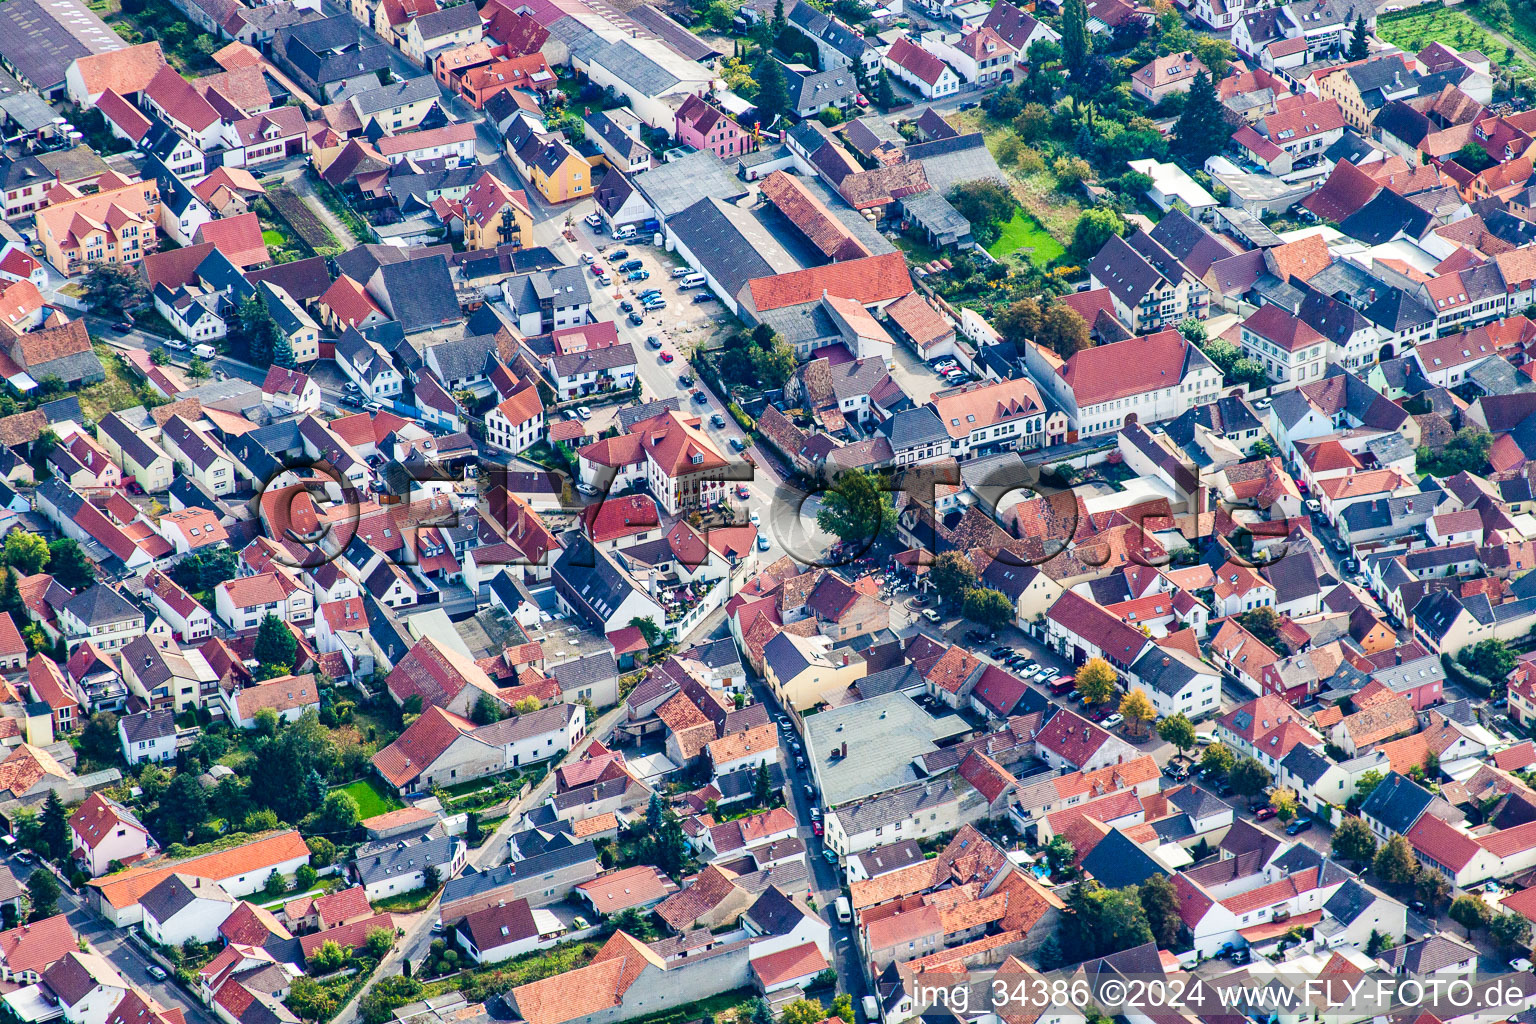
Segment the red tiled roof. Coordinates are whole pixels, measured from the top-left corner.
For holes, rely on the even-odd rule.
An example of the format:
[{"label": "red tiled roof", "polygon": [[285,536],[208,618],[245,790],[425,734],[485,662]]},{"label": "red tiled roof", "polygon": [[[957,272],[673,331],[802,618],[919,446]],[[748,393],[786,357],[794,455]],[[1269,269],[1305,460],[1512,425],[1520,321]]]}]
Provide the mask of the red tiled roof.
[{"label": "red tiled roof", "polygon": [[753,304],[757,311],[763,312],[818,300],[824,292],[837,297],[855,299],[865,306],[895,299],[913,290],[903,253],[897,252],[845,261],[769,277],[753,279],[748,284]]},{"label": "red tiled roof", "polygon": [[1074,354],[1058,372],[1072,391],[1080,408],[1094,406],[1104,402],[1176,386],[1182,377],[1189,346],[1177,330],[1165,330],[1154,334],[1081,350]]},{"label": "red tiled roof", "polygon": [[252,212],[233,217],[209,222],[199,228],[196,240],[202,242],[210,242],[233,263],[242,270],[270,261],[270,254],[262,238],[259,216]]}]

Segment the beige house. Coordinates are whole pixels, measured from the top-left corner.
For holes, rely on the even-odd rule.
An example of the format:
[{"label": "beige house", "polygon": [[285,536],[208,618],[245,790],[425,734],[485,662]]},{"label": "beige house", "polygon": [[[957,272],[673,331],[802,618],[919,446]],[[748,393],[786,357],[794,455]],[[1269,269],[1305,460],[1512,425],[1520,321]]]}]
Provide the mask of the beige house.
[{"label": "beige house", "polygon": [[217,440],[203,430],[184,420],[178,415],[172,415],[162,429],[161,444],[185,475],[193,478],[219,496],[231,493],[237,488],[235,464]]},{"label": "beige house", "polygon": [[125,476],[130,476],[148,493],[159,493],[168,489],[174,477],[174,461],[164,450],[113,412],[104,417],[98,425],[98,441]]},{"label": "beige house", "polygon": [[851,650],[832,650],[832,640],[825,636],[800,636],[787,631],[777,634],[764,648],[764,679],[782,704],[801,711],[814,707],[827,695],[840,693],[868,673],[863,656]]}]

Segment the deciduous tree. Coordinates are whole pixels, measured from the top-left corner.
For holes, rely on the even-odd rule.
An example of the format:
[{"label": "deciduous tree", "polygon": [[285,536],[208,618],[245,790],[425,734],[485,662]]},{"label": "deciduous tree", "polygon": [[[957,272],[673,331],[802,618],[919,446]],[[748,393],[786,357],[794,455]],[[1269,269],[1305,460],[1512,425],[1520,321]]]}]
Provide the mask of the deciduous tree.
[{"label": "deciduous tree", "polygon": [[1271,778],[1270,772],[1256,758],[1246,757],[1237,761],[1228,774],[1228,780],[1234,792],[1242,796],[1251,798],[1263,793],[1270,784]]},{"label": "deciduous tree", "polygon": [[1005,627],[1013,620],[1015,608],[1005,595],[994,589],[983,587],[973,587],[965,592],[962,604],[962,614],[967,618],[981,625],[994,630]]},{"label": "deciduous tree", "polygon": [[1418,868],[1418,863],[1406,839],[1400,835],[1394,835],[1376,853],[1372,867],[1378,878],[1389,884],[1405,884],[1412,881]]},{"label": "deciduous tree", "polygon": [[1170,948],[1178,941],[1183,922],[1180,913],[1180,900],[1176,888],[1166,875],[1158,873],[1153,875],[1139,887],[1139,899],[1154,939],[1161,948]]},{"label": "deciduous tree", "polygon": [[1182,711],[1165,718],[1158,725],[1158,734],[1161,739],[1173,745],[1183,755],[1197,744],[1196,728]]},{"label": "deciduous tree", "polygon": [[1156,720],[1156,709],[1144,691],[1138,687],[1123,696],[1118,710],[1136,735],[1144,735],[1148,724]]},{"label": "deciduous tree", "polygon": [[5,538],[3,553],[3,562],[23,575],[33,575],[41,571],[48,564],[50,553],[47,541],[37,534],[24,530],[12,530]]},{"label": "deciduous tree", "polygon": [[1331,848],[1333,854],[1340,859],[1354,864],[1357,871],[1364,865],[1372,861],[1376,853],[1377,845],[1375,838],[1368,825],[1359,817],[1350,815],[1344,817],[1335,831],[1332,839]]},{"label": "deciduous tree", "polygon": [[939,554],[934,560],[928,571],[928,579],[941,599],[947,602],[961,601],[966,592],[978,586],[978,578],[973,564],[968,557],[957,551],[946,551]]},{"label": "deciduous tree", "polygon": [[1080,693],[1085,704],[1094,705],[1106,703],[1111,699],[1114,693],[1117,676],[1114,669],[1103,658],[1092,658],[1079,669],[1075,676],[1076,689]]},{"label": "deciduous tree", "polygon": [[890,491],[883,489],[875,475],[860,469],[853,469],[839,475],[832,488],[824,493],[817,514],[817,527],[851,545],[867,545],[893,531],[895,526],[895,513]]},{"label": "deciduous tree", "polygon": [[1452,901],[1447,914],[1465,929],[1469,938],[1474,930],[1488,924],[1492,917],[1492,911],[1480,896],[1465,894]]},{"label": "deciduous tree", "polygon": [[96,566],[80,547],[77,541],[71,538],[59,538],[49,544],[49,571],[61,585],[71,590],[81,591],[96,580]]}]

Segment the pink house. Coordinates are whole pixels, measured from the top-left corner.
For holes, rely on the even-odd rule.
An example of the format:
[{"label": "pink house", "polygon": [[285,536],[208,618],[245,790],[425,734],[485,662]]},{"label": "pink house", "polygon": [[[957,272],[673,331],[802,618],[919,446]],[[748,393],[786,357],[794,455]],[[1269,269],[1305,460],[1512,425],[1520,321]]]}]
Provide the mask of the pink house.
[{"label": "pink house", "polygon": [[676,137],[678,141],[699,150],[710,150],[722,159],[747,153],[755,148],[751,136],[729,117],[699,97],[690,95],[676,113]]}]

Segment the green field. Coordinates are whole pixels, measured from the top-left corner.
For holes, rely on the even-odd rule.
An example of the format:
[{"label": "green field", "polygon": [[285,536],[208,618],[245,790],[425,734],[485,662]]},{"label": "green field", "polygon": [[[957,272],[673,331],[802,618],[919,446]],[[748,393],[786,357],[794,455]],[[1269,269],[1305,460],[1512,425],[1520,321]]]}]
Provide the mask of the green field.
[{"label": "green field", "polygon": [[269,230],[262,230],[262,236],[264,243],[272,247],[284,247],[287,243],[287,239],[281,231]]},{"label": "green field", "polygon": [[1064,254],[1066,250],[1062,243],[1052,236],[1034,216],[1020,208],[1010,222],[1003,226],[1001,234],[997,241],[988,247],[988,252],[1000,259],[1011,255],[1017,250],[1023,249],[1029,261],[1042,268],[1046,267],[1051,261]]},{"label": "green field", "polygon": [[353,796],[357,803],[361,817],[365,819],[405,806],[397,799],[385,793],[371,780],[360,780],[337,789]]}]

